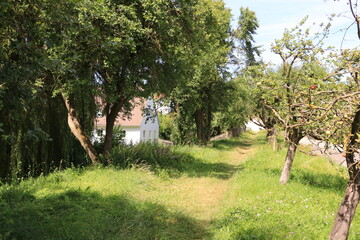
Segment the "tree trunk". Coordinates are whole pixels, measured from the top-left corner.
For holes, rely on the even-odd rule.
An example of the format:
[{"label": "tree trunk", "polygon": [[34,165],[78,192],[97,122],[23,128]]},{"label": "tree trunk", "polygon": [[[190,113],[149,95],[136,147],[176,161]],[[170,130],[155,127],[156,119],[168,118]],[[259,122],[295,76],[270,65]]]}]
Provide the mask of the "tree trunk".
[{"label": "tree trunk", "polygon": [[349,182],[345,191],[345,195],[336,215],[332,231],[329,237],[330,240],[347,240],[349,231],[352,220],[355,214],[356,209],[359,202],[360,192],[360,188],[359,184],[353,182]]},{"label": "tree trunk", "polygon": [[64,94],[62,96],[65,104],[68,111],[68,124],[70,129],[73,134],[79,141],[82,146],[93,163],[98,163],[100,162],[96,151],[93,145],[88,137],[87,137],[82,129],[79,119],[77,116],[74,108],[70,102]]},{"label": "tree trunk", "polygon": [[240,133],[239,127],[233,127],[231,130],[232,136],[230,137],[238,137]]},{"label": "tree trunk", "polygon": [[110,111],[106,113],[106,131],[104,141],[104,153],[108,161],[110,161],[111,152],[112,150],[113,130],[116,119],[120,111],[124,104],[125,100],[125,98],[120,98],[118,101],[111,106]]},{"label": "tree trunk", "polygon": [[196,110],[195,115],[196,125],[197,133],[197,137],[199,140],[201,144],[205,144],[207,141],[205,132],[206,122],[205,124],[206,118],[204,111],[201,108],[200,110]]},{"label": "tree trunk", "polygon": [[113,128],[117,117],[120,110],[120,105],[119,103],[115,103],[111,108],[109,113],[106,116],[106,131],[104,141],[104,148],[103,148],[105,156],[106,156],[108,159],[111,154],[112,146],[113,132]]},{"label": "tree trunk", "polygon": [[111,119],[113,119],[109,114],[106,118],[105,135],[104,139],[103,152],[105,155],[107,159],[108,162],[109,160],[109,158],[111,154],[112,147],[113,133],[113,129],[115,122],[116,121]]},{"label": "tree trunk", "polygon": [[3,141],[0,141],[0,142],[2,145],[0,148],[1,149],[5,151],[1,152],[0,156],[2,156],[2,158],[0,161],[0,180],[5,182],[6,181],[8,180],[11,174],[10,173],[10,165],[11,159],[10,161],[11,149],[11,144],[8,143]]},{"label": "tree trunk", "polygon": [[360,190],[360,169],[358,165],[358,161],[354,158],[354,154],[356,151],[356,147],[355,145],[358,140],[358,133],[360,129],[360,106],[359,106],[353,120],[351,127],[351,132],[349,141],[345,149],[346,155],[346,160],[348,169],[349,177],[349,182],[347,187],[345,191],[345,195],[336,215],[333,227],[329,239],[334,240],[340,240],[347,239],[351,223],[356,211],[356,208],[359,202]]},{"label": "tree trunk", "polygon": [[285,161],[285,163],[281,174],[280,181],[281,184],[286,184],[288,181],[290,177],[290,174],[293,162],[297,147],[297,144],[291,142],[288,148],[287,155]]},{"label": "tree trunk", "polygon": [[270,128],[272,129],[267,129],[267,133],[266,138],[267,140],[271,145],[273,149],[273,151],[276,151],[277,147],[276,130],[275,128]]},{"label": "tree trunk", "polygon": [[290,177],[291,170],[294,159],[295,154],[297,149],[297,146],[302,137],[302,136],[299,129],[293,129],[295,130],[291,130],[290,137],[290,141],[284,166],[281,174],[280,181],[281,184],[286,184],[288,181]]}]

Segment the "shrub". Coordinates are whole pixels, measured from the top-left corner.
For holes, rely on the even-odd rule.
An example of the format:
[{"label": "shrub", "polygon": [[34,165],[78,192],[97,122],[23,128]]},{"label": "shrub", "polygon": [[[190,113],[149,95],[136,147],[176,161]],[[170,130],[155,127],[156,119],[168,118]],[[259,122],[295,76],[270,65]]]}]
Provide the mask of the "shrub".
[{"label": "shrub", "polygon": [[129,145],[121,144],[113,149],[112,158],[112,164],[117,167],[124,168],[130,167],[136,165],[147,165],[153,170],[157,168],[172,168],[179,169],[182,156],[176,154],[173,150],[166,146],[155,143],[146,142],[146,143],[133,144]]}]

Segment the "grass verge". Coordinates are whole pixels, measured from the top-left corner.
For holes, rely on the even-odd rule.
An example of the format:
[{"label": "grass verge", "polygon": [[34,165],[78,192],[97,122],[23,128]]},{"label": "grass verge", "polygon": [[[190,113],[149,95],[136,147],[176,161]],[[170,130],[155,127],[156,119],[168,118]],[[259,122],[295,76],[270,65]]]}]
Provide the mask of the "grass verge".
[{"label": "grass verge", "polygon": [[110,168],[104,169],[88,169],[81,171],[70,169],[52,174],[47,177],[25,181],[17,186],[2,186],[0,192],[0,239],[132,239],[197,239],[203,234],[203,230],[199,228],[195,220],[179,212],[171,211],[159,203],[147,201],[141,201],[131,196],[137,192],[143,190],[151,191],[154,186],[160,182],[152,174],[136,170],[117,170]]},{"label": "grass verge", "polygon": [[[313,157],[297,152],[295,159],[290,182],[284,186],[279,184],[280,171],[283,165],[287,149],[285,148],[277,152],[273,152],[270,147],[261,143],[264,136],[260,135],[257,142],[256,153],[249,158],[245,164],[243,170],[239,171],[231,180],[230,187],[227,193],[223,217],[216,222],[212,229],[213,239],[311,239],[327,239],[334,220],[334,216],[341,201],[346,184],[345,169],[337,170],[324,158],[319,156]],[[357,217],[353,223],[349,239],[359,239],[359,221]]]}]

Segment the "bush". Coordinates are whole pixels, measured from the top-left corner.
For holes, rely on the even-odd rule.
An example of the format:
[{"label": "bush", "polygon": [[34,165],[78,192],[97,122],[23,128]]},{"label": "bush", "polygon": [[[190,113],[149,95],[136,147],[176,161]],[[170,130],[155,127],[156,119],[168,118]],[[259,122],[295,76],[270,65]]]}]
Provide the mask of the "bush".
[{"label": "bush", "polygon": [[128,145],[122,144],[113,149],[112,158],[112,164],[118,167],[125,168],[130,167],[136,165],[147,165],[153,170],[157,168],[173,168],[178,169],[182,166],[180,165],[182,156],[179,155],[174,152],[168,147],[155,143],[145,142],[147,143],[141,143],[134,145]]},{"label": "bush", "polygon": [[175,115],[172,113],[168,114],[160,114],[158,115],[160,124],[160,128],[159,132],[160,138],[167,140],[171,140],[172,130],[174,129],[175,125],[174,126]]},{"label": "bush", "polygon": [[[114,148],[118,146],[119,144],[123,143],[125,135],[125,131],[120,127],[122,126],[114,126],[113,131],[112,141],[112,145]],[[103,153],[104,144],[105,138],[105,134],[104,136],[102,130],[96,130],[99,131],[98,135],[100,136],[99,139],[95,140],[94,143],[93,142],[95,148],[98,153]]]}]

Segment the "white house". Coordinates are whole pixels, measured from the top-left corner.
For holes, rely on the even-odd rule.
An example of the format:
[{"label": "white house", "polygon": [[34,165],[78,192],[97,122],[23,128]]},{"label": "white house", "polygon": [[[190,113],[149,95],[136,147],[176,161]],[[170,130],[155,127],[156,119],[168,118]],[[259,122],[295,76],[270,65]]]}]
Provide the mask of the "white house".
[{"label": "white house", "polygon": [[[124,117],[120,112],[115,122],[114,126],[120,126],[124,133],[125,134],[124,141],[127,144],[133,143],[134,144],[145,141],[157,141],[159,137],[159,122],[157,114],[153,100],[150,98],[142,102],[141,99],[134,99],[133,101],[135,106],[131,113],[130,118]],[[95,127],[97,130],[94,137],[95,139],[99,139],[101,134],[105,134],[106,118],[105,116],[96,118]]]}]

